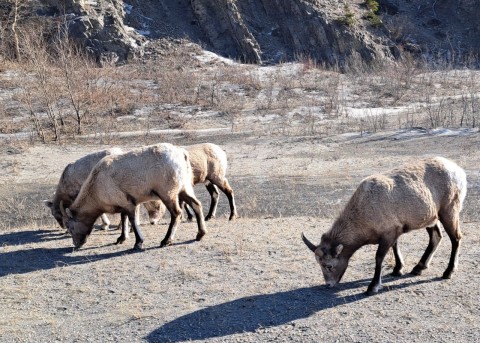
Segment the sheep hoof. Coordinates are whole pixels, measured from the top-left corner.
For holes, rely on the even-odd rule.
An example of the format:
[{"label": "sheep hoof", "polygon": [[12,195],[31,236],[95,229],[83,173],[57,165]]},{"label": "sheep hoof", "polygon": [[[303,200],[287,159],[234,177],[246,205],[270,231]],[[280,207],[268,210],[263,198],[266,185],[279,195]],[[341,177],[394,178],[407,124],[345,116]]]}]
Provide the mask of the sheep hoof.
[{"label": "sheep hoof", "polygon": [[215,217],[208,215],[204,218],[205,221],[209,221],[211,219]]},{"label": "sheep hoof", "polygon": [[133,249],[131,250],[135,252],[144,251],[143,244],[144,243],[136,243],[133,248]]},{"label": "sheep hoof", "polygon": [[426,268],[422,266],[418,265],[416,265],[412,270],[410,273],[410,274],[418,276],[422,275],[423,270],[427,269]]},{"label": "sheep hoof", "polygon": [[234,214],[229,217],[229,221],[230,221],[236,218],[239,218],[238,214]]},{"label": "sheep hoof", "polygon": [[197,232],[196,241],[200,241],[202,238],[206,233],[204,232],[199,232],[198,234]]},{"label": "sheep hoof", "polygon": [[443,275],[442,274],[442,279],[451,279],[451,274],[452,276],[453,271],[447,271],[449,270],[445,271]]},{"label": "sheep hoof", "polygon": [[161,248],[168,246],[172,244],[172,241],[170,240],[162,240],[161,244],[160,245]]},{"label": "sheep hoof", "polygon": [[370,285],[367,290],[366,294],[367,296],[371,296],[377,294],[380,289],[382,289],[382,285],[381,284],[379,285],[373,285],[375,286]]},{"label": "sheep hoof", "polygon": [[395,277],[399,277],[405,274],[403,272],[402,270],[396,270],[394,269],[390,275]]},{"label": "sheep hoof", "polygon": [[117,245],[120,244],[124,243],[126,239],[125,238],[125,237],[120,236],[117,240],[115,244]]}]

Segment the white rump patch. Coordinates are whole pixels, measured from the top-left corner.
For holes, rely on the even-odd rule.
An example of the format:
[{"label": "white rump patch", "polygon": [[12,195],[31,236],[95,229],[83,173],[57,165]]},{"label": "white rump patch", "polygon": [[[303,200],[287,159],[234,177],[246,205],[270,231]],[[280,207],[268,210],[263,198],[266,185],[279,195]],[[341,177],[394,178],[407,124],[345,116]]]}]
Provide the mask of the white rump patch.
[{"label": "white rump patch", "polygon": [[187,193],[191,195],[194,194],[192,180],[191,168],[190,164],[186,162],[185,158],[185,154],[188,155],[188,152],[183,148],[179,147],[175,147],[170,144],[165,144],[167,152],[167,162],[172,168],[174,170],[178,180],[180,188],[184,187]]},{"label": "white rump patch", "polygon": [[465,171],[454,162],[445,158],[441,157],[435,157],[435,159],[443,164],[445,168],[448,172],[452,181],[457,185],[460,191],[459,200],[460,198],[460,206],[462,207],[464,199],[465,199],[467,190],[467,182],[466,175]]},{"label": "white rump patch", "polygon": [[210,145],[221,165],[223,169],[224,174],[225,173],[227,168],[227,158],[226,154],[219,146],[215,145]]}]

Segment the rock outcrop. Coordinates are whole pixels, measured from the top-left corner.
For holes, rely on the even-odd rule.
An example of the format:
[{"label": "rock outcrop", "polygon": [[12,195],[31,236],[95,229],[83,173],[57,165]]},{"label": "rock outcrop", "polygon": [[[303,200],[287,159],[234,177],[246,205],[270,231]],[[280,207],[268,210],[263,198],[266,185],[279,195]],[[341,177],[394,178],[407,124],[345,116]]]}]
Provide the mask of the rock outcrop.
[{"label": "rock outcrop", "polygon": [[138,34],[134,29],[130,29],[124,24],[125,20],[124,2],[120,0],[49,0],[45,0],[50,7],[55,9],[58,15],[64,15],[67,25],[70,37],[76,42],[82,45],[95,56],[100,64],[109,63],[114,63],[127,60],[141,55],[143,50],[142,46],[146,41],[145,37]]},{"label": "rock outcrop", "polygon": [[249,63],[274,63],[305,57],[330,65],[346,65],[350,60],[368,64],[379,60],[386,61],[397,59],[405,52],[421,55],[427,53],[434,55],[480,53],[480,22],[478,18],[480,4],[479,0],[426,0],[419,3],[408,0],[378,0],[379,10],[373,18],[364,1],[308,0],[132,0],[43,0],[59,14],[65,13],[71,36],[95,55],[99,61],[119,62],[142,55],[145,43],[161,38],[185,38],[219,54]]}]

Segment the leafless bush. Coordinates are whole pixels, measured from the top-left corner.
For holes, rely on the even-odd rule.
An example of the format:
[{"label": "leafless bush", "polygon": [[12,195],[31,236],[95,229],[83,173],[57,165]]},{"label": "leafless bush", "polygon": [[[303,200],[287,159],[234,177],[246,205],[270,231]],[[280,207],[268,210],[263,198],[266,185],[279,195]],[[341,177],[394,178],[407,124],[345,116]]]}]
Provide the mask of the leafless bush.
[{"label": "leafless bush", "polygon": [[130,112],[135,100],[129,101],[129,87],[124,84],[117,84],[115,78],[119,70],[113,67],[98,68],[92,60],[66,38],[65,31],[60,27],[53,43],[47,44],[44,40],[41,32],[31,30],[22,32],[20,41],[22,54],[25,58],[19,69],[22,77],[17,80],[17,87],[21,89],[18,99],[30,117],[34,129],[38,136],[43,142],[52,141],[58,141],[63,137],[67,138],[88,132],[92,129],[93,124],[104,127],[102,117],[115,116],[125,111]]},{"label": "leafless bush", "polygon": [[360,121],[361,128],[360,131],[362,132],[364,131],[375,132],[386,129],[388,124],[388,117],[386,113],[385,112],[381,114],[370,114],[363,117]]},{"label": "leafless bush", "polygon": [[75,130],[76,134],[82,134],[84,125],[90,115],[92,100],[96,93],[96,86],[95,82],[91,82],[95,77],[95,73],[93,72],[96,68],[94,62],[77,48],[68,38],[66,29],[62,29],[59,33],[55,46],[55,53],[58,57],[59,68],[61,69],[64,88],[76,126]]},{"label": "leafless bush", "polygon": [[465,126],[474,128],[477,127],[480,120],[480,81],[475,73],[470,73],[467,79],[467,85],[466,90],[462,93],[461,100],[461,105],[460,126],[466,125]]},{"label": "leafless bush", "polygon": [[4,0],[0,12],[0,52],[4,59],[11,59],[20,61],[22,56],[21,55],[19,38],[19,34],[22,30],[22,22],[24,21],[28,7],[31,6],[31,1],[27,0]]},{"label": "leafless bush", "polygon": [[57,141],[60,136],[60,125],[63,124],[63,113],[59,106],[61,99],[61,92],[58,91],[58,86],[54,80],[59,72],[52,68],[52,59],[45,46],[42,42],[42,38],[36,32],[30,31],[26,31],[22,36],[22,46],[23,54],[26,58],[25,66],[22,79],[20,80],[23,93],[20,100],[24,105],[34,125],[35,130],[42,141],[52,140]]},{"label": "leafless bush", "polygon": [[[180,69],[179,70],[165,71],[161,74],[156,76],[159,87],[159,91],[158,95],[163,103],[195,104],[199,99],[199,81],[195,74],[189,71]],[[208,92],[209,93],[207,97],[211,104],[215,91],[215,82],[213,82],[211,88]]]},{"label": "leafless bush", "polygon": [[[298,63],[264,67],[214,62],[204,64],[194,58],[191,50],[185,51],[177,47],[153,60],[122,66],[105,65],[101,69],[68,40],[64,28],[60,27],[47,44],[35,30],[24,30],[19,42],[21,55],[26,57],[20,64],[21,76],[16,82],[21,94],[18,98],[23,107],[20,111],[28,114],[34,131],[42,141],[56,141],[73,138],[92,132],[105,141],[114,140],[114,131],[144,130],[147,137],[149,131],[155,127],[193,129],[200,120],[195,114],[207,111],[218,114],[219,125],[229,125],[232,131],[248,130],[290,135],[314,134],[335,134],[351,131],[373,131],[418,126],[429,128],[440,126],[459,126],[476,127],[480,118],[478,73],[463,73],[446,64],[443,69],[433,72],[422,67],[406,55],[395,64],[373,66],[364,64],[359,55],[354,55],[341,66],[328,70],[307,56],[297,56]],[[376,108],[361,118],[349,114],[365,108]],[[14,124],[8,126],[1,124],[0,131],[15,132]],[[394,108],[398,116],[391,115],[388,108]],[[5,33],[0,25],[0,36]]]}]

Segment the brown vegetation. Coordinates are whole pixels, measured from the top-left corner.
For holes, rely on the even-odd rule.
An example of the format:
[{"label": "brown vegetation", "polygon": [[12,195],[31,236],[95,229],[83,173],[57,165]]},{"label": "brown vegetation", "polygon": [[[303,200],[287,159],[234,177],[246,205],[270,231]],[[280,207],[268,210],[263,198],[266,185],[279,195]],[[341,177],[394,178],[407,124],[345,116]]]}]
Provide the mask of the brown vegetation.
[{"label": "brown vegetation", "polygon": [[[182,41],[171,42],[154,58],[120,66],[105,65],[102,69],[65,41],[51,47],[33,33],[20,39],[20,47],[39,64],[0,57],[0,169],[0,286],[2,290],[0,336],[9,341],[73,341],[176,342],[192,340],[215,342],[233,341],[250,342],[288,340],[294,342],[317,341],[428,341],[433,339],[479,341],[479,299],[478,248],[480,137],[478,133],[479,117],[480,72],[470,68],[457,69],[447,62],[431,70],[431,63],[405,59],[393,65],[366,65],[359,59],[350,59],[347,74],[338,68],[327,68],[305,55],[297,55],[298,62],[266,67],[238,64],[205,53],[196,45]],[[50,199],[65,165],[81,157],[114,144],[128,149],[162,141],[184,145],[212,141],[227,151],[229,158],[229,181],[234,189],[240,219],[228,222],[229,204],[220,201],[217,218],[208,223],[209,234],[200,243],[190,244],[196,223],[184,223],[173,246],[157,250],[168,223],[145,227],[145,252],[129,255],[130,246],[112,246],[118,232],[93,231],[88,247],[72,254],[70,237],[60,231],[41,200]],[[313,260],[299,238],[301,230],[310,236],[326,230],[362,178],[415,159],[437,155],[451,158],[466,170],[469,187],[462,216],[463,246],[457,278],[446,281],[437,280],[450,253],[447,244],[440,245],[429,272],[417,277],[385,278],[385,291],[367,299],[362,294],[369,277],[374,251],[367,246],[358,251],[339,289],[326,289]],[[414,266],[428,238],[423,231],[405,236],[405,265]],[[207,204],[210,196],[197,187],[196,194],[201,202]],[[387,256],[387,267],[393,267],[393,256]]]},{"label": "brown vegetation", "polygon": [[142,131],[148,133],[153,129],[191,129],[202,128],[196,117],[206,113],[212,113],[212,120],[207,126],[228,126],[232,132],[252,130],[262,133],[301,134],[328,134],[353,131],[362,132],[375,132],[379,130],[421,127],[427,130],[439,128],[477,128],[480,117],[479,105],[480,73],[470,69],[458,70],[447,64],[432,72],[426,66],[412,60],[401,61],[393,65],[378,65],[375,70],[359,61],[352,61],[349,74],[326,69],[310,59],[299,56],[299,64],[282,64],[277,68],[224,63],[217,59],[207,64],[194,57],[202,54],[199,49],[186,42],[179,42],[171,47],[163,58],[119,67],[107,66],[100,68],[59,33],[52,49],[35,33],[31,32],[22,36],[22,50],[25,54],[25,61],[9,67],[15,75],[3,85],[12,89],[11,100],[3,103],[4,110],[0,114],[1,131],[5,133],[25,132],[29,127],[41,142],[61,142],[92,134],[105,139],[121,131]]}]

